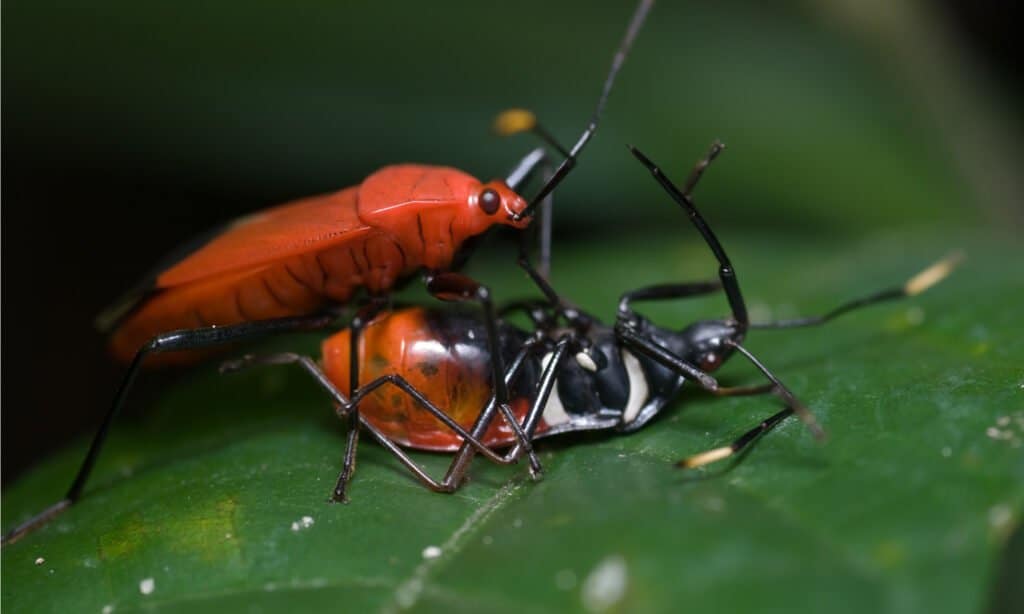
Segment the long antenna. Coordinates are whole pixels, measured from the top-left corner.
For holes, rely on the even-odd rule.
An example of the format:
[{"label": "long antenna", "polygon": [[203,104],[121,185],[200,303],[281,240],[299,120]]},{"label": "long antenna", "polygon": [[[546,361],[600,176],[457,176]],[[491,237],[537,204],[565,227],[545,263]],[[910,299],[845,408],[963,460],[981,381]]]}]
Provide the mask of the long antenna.
[{"label": "long antenna", "polygon": [[495,124],[497,131],[505,135],[531,130],[565,157],[553,174],[526,208],[513,217],[517,221],[531,215],[543,199],[554,190],[575,166],[577,157],[596,131],[603,111],[617,75],[630,51],[631,47],[655,0],[641,0],[634,13],[625,35],[613,58],[612,63],[595,110],[587,126],[572,149],[567,151],[544,129],[537,122],[533,113],[523,109],[511,109],[500,114]]}]

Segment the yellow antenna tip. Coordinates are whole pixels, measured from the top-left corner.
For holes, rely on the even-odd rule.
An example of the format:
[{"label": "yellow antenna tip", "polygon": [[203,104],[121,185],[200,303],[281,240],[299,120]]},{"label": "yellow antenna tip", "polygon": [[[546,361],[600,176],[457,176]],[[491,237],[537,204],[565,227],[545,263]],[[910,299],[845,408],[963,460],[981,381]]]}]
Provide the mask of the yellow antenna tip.
[{"label": "yellow antenna tip", "polygon": [[954,270],[965,257],[963,250],[956,250],[937,262],[933,264],[908,280],[904,286],[904,292],[909,296],[917,295],[943,280],[946,277]]},{"label": "yellow antenna tip", "polygon": [[494,123],[494,129],[500,136],[507,136],[519,133],[533,130],[537,124],[536,117],[533,112],[526,109],[518,108],[512,108],[504,111],[497,116]]},{"label": "yellow antenna tip", "polygon": [[694,468],[709,464],[728,457],[732,455],[734,451],[730,445],[718,448],[712,449],[686,458],[678,462],[677,466],[683,468]]}]

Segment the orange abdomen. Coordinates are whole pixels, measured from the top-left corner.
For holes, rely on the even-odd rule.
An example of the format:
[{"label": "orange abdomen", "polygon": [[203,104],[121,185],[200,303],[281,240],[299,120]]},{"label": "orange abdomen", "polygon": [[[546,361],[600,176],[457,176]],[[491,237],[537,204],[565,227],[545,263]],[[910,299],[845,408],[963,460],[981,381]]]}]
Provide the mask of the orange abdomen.
[{"label": "orange abdomen", "polygon": [[[400,374],[427,398],[469,431],[492,394],[490,356],[486,346],[483,325],[470,317],[441,317],[420,307],[382,315],[364,329],[359,345],[360,385],[364,385],[384,375]],[[358,407],[362,415],[389,438],[402,445],[427,450],[454,451],[461,445],[461,438],[425,410],[408,395],[395,386],[385,385],[367,396]],[[346,395],[350,395],[349,378],[350,332],[346,329],[327,339],[322,345],[324,370],[333,383]],[[498,415],[481,440],[488,446],[505,446],[515,442],[511,427]],[[513,395],[512,410],[521,422],[529,408],[528,395]],[[542,421],[538,432],[546,428]]]}]

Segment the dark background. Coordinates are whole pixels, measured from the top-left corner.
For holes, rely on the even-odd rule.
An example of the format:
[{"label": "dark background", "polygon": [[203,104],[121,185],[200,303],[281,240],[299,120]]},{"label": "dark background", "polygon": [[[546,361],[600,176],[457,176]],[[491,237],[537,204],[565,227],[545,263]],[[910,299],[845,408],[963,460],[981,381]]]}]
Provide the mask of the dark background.
[{"label": "dark background", "polygon": [[[450,164],[485,178],[501,175],[533,143],[524,137],[503,141],[488,132],[492,115],[509,105],[529,106],[566,142],[583,127],[632,6],[528,1],[515,4],[380,2],[359,6],[329,3],[255,3],[5,2],[3,25],[3,482],[94,424],[113,394],[121,369],[106,358],[103,339],[92,327],[93,316],[178,242],[225,220],[291,198],[351,185],[385,163],[416,161]],[[717,228],[750,227],[783,234],[853,237],[870,230],[947,226],[1020,228],[1021,80],[1011,18],[1004,3],[957,1],[931,7],[878,3],[762,3],[732,1],[710,5],[663,2],[655,8],[611,99],[604,125],[575,175],[559,190],[557,241],[614,245],[616,232],[643,232],[664,223],[671,211],[632,196],[645,179],[622,148],[630,141],[684,169],[718,136],[729,144],[730,181],[715,186]],[[174,375],[151,378],[137,406]],[[505,256],[493,243],[481,258]]]}]

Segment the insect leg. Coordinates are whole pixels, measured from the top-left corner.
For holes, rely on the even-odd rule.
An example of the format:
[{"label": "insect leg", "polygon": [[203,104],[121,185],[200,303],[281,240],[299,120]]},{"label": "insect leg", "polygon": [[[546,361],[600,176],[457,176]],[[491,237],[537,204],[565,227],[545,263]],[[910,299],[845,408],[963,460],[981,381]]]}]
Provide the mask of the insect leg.
[{"label": "insect leg", "polygon": [[[552,353],[552,357],[542,372],[537,394],[525,421],[525,432],[532,438],[553,387],[569,345],[570,338],[567,334],[560,339]],[[443,486],[451,491],[458,488],[474,457],[474,449],[464,442],[452,462],[442,482]],[[495,414],[495,405],[493,399],[481,414],[471,432],[477,437],[482,436],[489,426]],[[506,458],[510,461],[517,459],[523,453],[523,447],[518,443],[507,453]],[[516,369],[531,348],[525,346],[517,356],[514,365]]]},{"label": "insect leg", "polygon": [[808,426],[814,436],[820,440],[825,439],[825,433],[813,415],[779,379],[751,353],[736,341],[726,340],[726,344],[732,347],[749,360],[773,385],[772,392],[785,402],[788,407]]},{"label": "insect leg", "polygon": [[[616,327],[616,334],[622,343],[632,349],[660,363],[680,375],[696,382],[706,390],[713,393],[724,389],[727,397],[733,389],[721,387],[711,375],[684,360],[669,350],[638,334],[620,323]],[[764,391],[774,393],[786,402],[803,421],[818,439],[823,439],[825,434],[813,415],[789,390],[785,385],[748,351],[736,342],[727,339],[723,342],[741,353],[770,380],[772,386]],[[758,388],[740,388],[741,393],[759,393]]]},{"label": "insect leg", "polygon": [[[357,452],[361,421],[358,409],[358,402],[353,402],[341,418],[347,419],[348,427],[347,441],[342,470],[339,474],[332,496],[333,501],[347,503],[346,488],[356,468]],[[359,384],[359,341],[363,329],[385,307],[383,302],[375,300],[361,308],[350,324],[350,330],[349,361],[350,369],[349,389],[354,396],[358,394]]]},{"label": "insect leg", "polygon": [[88,451],[64,499],[15,528],[4,536],[2,541],[4,545],[14,542],[30,531],[44,524],[79,499],[105,442],[110,428],[120,411],[146,357],[150,354],[177,351],[193,350],[220,346],[252,339],[272,334],[320,329],[328,326],[336,320],[336,313],[320,314],[249,322],[233,325],[173,331],[156,336],[138,351],[129,366],[110,406],[93,438]]},{"label": "insect leg", "polygon": [[847,302],[820,316],[803,317],[772,322],[752,323],[750,328],[767,329],[797,328],[822,324],[855,309],[883,302],[917,295],[943,280],[959,263],[963,258],[962,252],[953,252],[909,279],[903,285],[882,290]]},{"label": "insect leg", "polygon": [[[519,458],[522,447],[518,444],[504,457],[500,457],[481,443],[480,439],[486,432],[497,413],[496,395],[492,396],[469,433],[459,430],[463,437],[463,443],[442,481],[438,481],[425,472],[407,453],[363,418],[361,423],[383,446],[394,454],[413,474],[420,481],[428,488],[436,492],[449,493],[454,492],[461,485],[463,476],[476,452],[483,452],[489,459],[506,464],[514,462]],[[533,348],[535,342],[529,340],[519,351],[503,375],[507,386],[517,375],[526,357]],[[531,410],[524,423],[526,431],[532,436],[537,418],[531,419],[536,410]],[[550,393],[550,383],[546,388]],[[371,383],[364,390],[375,384]],[[409,386],[412,391],[416,388]]]},{"label": "insect leg", "polygon": [[492,376],[498,407],[513,430],[517,440],[523,447],[530,461],[531,473],[536,477],[542,475],[542,468],[527,437],[512,413],[509,403],[510,399],[507,385],[504,378],[505,369],[502,360],[494,306],[489,289],[467,276],[457,273],[445,272],[431,276],[426,284],[428,292],[441,300],[450,301],[475,300],[480,303],[484,311],[484,319],[491,358]]},{"label": "insect leg", "polygon": [[654,300],[667,300],[694,297],[722,290],[722,283],[717,280],[708,280],[695,282],[672,284],[653,285],[629,291],[621,295],[618,310],[620,317],[632,315],[633,311],[631,304],[633,301]]},{"label": "insect leg", "polygon": [[[366,429],[383,446],[390,451],[427,487],[438,492],[450,492],[455,489],[448,489],[424,471],[398,446],[378,430],[360,414],[353,410],[359,398],[348,399],[336,387],[311,357],[290,353],[280,353],[263,356],[248,355],[240,359],[224,362],[221,367],[222,372],[232,372],[258,365],[272,365],[297,364],[313,377],[335,402],[338,407],[337,412],[340,417],[356,416],[359,421],[359,428]],[[332,494],[331,501],[347,501],[345,491],[350,472],[343,483],[340,479]],[[362,388],[356,396],[360,397],[381,385],[383,377]],[[465,442],[475,442],[500,462],[504,460],[466,433]]]},{"label": "insect leg", "polygon": [[[390,384],[408,395],[433,415],[491,461],[504,465],[511,464],[513,460],[492,450],[467,431],[448,414],[435,405],[410,383],[400,376],[383,376],[358,389],[350,399],[345,396],[311,357],[289,352],[258,356],[250,354],[239,359],[223,362],[220,366],[221,372],[233,372],[260,365],[298,364],[335,401],[339,418],[348,419],[352,411],[362,399],[379,388]],[[517,360],[514,365],[515,370],[510,370],[507,378],[514,376],[522,360]],[[367,427],[368,423],[360,414],[359,422],[362,426]]]},{"label": "insect leg", "polygon": [[689,467],[709,463],[726,457],[742,449],[786,417],[795,413],[801,417],[815,436],[820,439],[824,437],[824,432],[813,416],[786,386],[748,351],[737,343],[729,341],[725,341],[750,360],[770,381],[770,385],[735,388],[720,387],[713,378],[696,367],[684,361],[668,350],[629,331],[618,331],[624,345],[655,360],[679,374],[695,381],[710,392],[726,396],[772,392],[781,398],[786,404],[786,409],[776,414],[751,431],[745,434],[730,446],[715,449],[683,460],[678,465]]},{"label": "insect leg", "polygon": [[715,378],[694,365],[684,360],[673,352],[657,344],[620,323],[615,328],[617,338],[626,347],[654,360],[673,371],[682,377],[692,380],[705,389],[712,392],[721,388]]}]

